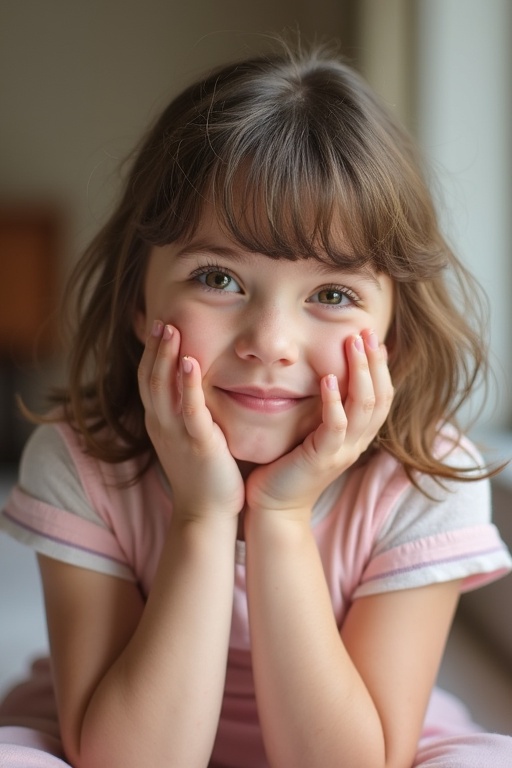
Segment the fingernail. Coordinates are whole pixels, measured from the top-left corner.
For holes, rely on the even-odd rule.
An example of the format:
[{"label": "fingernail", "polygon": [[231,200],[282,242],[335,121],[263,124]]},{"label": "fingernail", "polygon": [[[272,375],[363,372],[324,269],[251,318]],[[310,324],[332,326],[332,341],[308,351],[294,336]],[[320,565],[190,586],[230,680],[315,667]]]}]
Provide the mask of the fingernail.
[{"label": "fingernail", "polygon": [[163,333],[163,337],[165,340],[169,340],[172,338],[173,334],[173,330],[171,326],[167,325],[165,325]]},{"label": "fingernail", "polygon": [[368,346],[371,350],[375,350],[378,349],[379,345],[378,339],[376,334],[373,330],[368,334],[367,338],[367,342]]},{"label": "fingernail", "polygon": [[183,371],[188,374],[192,372],[193,366],[193,365],[190,359],[186,356],[185,355],[182,359],[182,363]]},{"label": "fingernail", "polygon": [[333,374],[329,374],[326,378],[326,385],[329,390],[336,391],[338,387],[337,377]]},{"label": "fingernail", "polygon": [[151,334],[152,336],[157,338],[161,336],[163,329],[163,324],[161,321],[155,320],[153,323]]},{"label": "fingernail", "polygon": [[357,350],[358,352],[363,353],[364,351],[364,344],[362,339],[359,335],[354,338],[354,346]]}]

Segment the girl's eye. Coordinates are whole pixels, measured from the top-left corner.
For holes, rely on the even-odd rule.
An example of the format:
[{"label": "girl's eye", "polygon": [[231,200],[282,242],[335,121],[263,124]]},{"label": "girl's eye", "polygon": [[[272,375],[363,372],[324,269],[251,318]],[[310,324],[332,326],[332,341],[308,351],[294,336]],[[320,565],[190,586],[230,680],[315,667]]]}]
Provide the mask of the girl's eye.
[{"label": "girl's eye", "polygon": [[209,269],[195,274],[194,277],[207,288],[224,292],[240,292],[240,287],[234,278],[226,272],[219,269]]},{"label": "girl's eye", "polygon": [[338,307],[350,306],[358,303],[359,299],[355,293],[349,289],[334,286],[328,287],[330,286],[321,289],[310,297],[309,301],[312,303],[317,303],[329,306]]}]

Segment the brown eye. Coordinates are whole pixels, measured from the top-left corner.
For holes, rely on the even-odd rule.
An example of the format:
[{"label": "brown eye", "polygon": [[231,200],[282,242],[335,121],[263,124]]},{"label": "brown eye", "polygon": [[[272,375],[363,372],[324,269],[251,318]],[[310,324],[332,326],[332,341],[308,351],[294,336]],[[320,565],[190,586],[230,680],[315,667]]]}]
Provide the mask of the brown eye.
[{"label": "brown eye", "polygon": [[223,289],[229,286],[231,279],[228,275],[220,272],[209,272],[205,277],[205,284],[212,288]]},{"label": "brown eye", "polygon": [[309,297],[308,302],[321,305],[325,307],[330,307],[343,309],[359,305],[360,299],[349,287],[332,285],[321,288]]},{"label": "brown eye", "polygon": [[225,272],[217,269],[210,269],[196,274],[194,278],[208,288],[215,290],[226,292],[240,292],[240,287],[236,280],[232,276]]},{"label": "brown eye", "polygon": [[324,289],[318,292],[318,302],[331,305],[337,305],[342,303],[344,295],[341,291],[333,289]]}]

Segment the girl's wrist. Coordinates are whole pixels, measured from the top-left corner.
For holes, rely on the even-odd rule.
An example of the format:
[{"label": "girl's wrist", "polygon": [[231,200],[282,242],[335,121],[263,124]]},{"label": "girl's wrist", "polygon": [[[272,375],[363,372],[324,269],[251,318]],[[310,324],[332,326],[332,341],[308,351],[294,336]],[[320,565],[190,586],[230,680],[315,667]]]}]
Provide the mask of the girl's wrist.
[{"label": "girl's wrist", "polygon": [[189,493],[173,492],[173,519],[179,520],[184,523],[191,522],[196,522],[207,525],[213,525],[221,521],[228,521],[236,527],[243,505],[243,490],[240,499],[215,499],[211,494],[209,498],[204,498],[202,493],[195,497]]},{"label": "girl's wrist", "polygon": [[210,537],[213,536],[221,536],[236,539],[237,528],[238,524],[238,516],[220,513],[218,510],[202,511],[175,508],[173,512],[173,517],[171,523],[171,528],[175,534],[182,536],[200,536],[203,532]]},{"label": "girl's wrist", "polygon": [[247,509],[244,518],[244,528],[246,540],[256,537],[279,540],[282,535],[288,541],[295,536],[301,537],[305,534],[311,535],[311,509],[307,507],[298,507],[285,510],[269,509]]}]

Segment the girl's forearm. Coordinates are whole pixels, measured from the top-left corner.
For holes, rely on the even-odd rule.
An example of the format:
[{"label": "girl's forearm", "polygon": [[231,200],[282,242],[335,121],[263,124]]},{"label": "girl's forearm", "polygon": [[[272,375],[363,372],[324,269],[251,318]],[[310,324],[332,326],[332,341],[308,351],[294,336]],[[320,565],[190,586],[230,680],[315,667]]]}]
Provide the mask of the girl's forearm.
[{"label": "girl's forearm", "polygon": [[335,621],[319,554],[308,522],[283,520],[268,512],[258,513],[246,518],[247,566],[247,584],[255,687],[263,736],[270,764],[274,768],[328,768],[342,764],[346,768],[382,768],[385,764],[385,749],[382,725],[368,691],[344,647]]},{"label": "girl's forearm", "polygon": [[203,768],[208,764],[217,728],[223,693],[231,620],[234,573],[234,551],[236,535],[236,519],[204,519],[191,522],[173,522],[141,621],[127,646],[96,689],[87,708],[83,722],[77,768],[127,768],[148,765],[172,767]]}]

